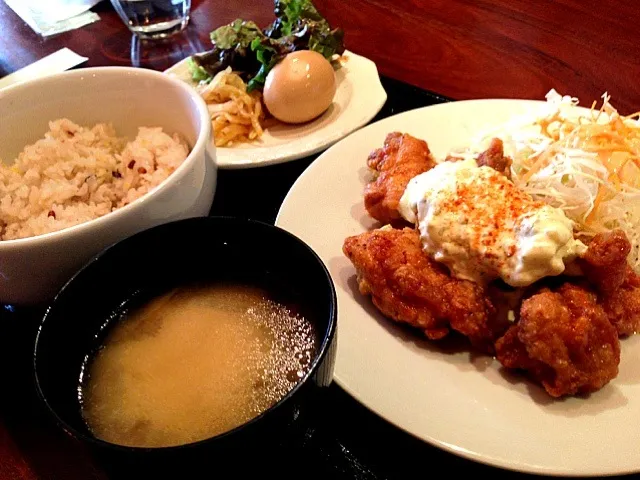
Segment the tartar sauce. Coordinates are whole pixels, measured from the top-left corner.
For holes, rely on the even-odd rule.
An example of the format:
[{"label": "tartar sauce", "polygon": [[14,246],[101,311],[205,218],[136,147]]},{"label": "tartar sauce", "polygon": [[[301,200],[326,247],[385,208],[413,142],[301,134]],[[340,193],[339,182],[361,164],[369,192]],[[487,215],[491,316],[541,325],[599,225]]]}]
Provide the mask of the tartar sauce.
[{"label": "tartar sauce", "polygon": [[587,246],[573,237],[573,224],[563,211],[533,199],[514,185],[508,178],[487,166],[478,167],[474,159],[455,162],[442,162],[432,169],[413,178],[408,185],[397,209],[406,220],[418,226],[424,251],[435,260],[447,265],[453,275],[460,278],[483,283],[499,278],[511,286],[518,287],[529,285],[543,277],[559,275],[565,270],[565,265],[585,252]]}]

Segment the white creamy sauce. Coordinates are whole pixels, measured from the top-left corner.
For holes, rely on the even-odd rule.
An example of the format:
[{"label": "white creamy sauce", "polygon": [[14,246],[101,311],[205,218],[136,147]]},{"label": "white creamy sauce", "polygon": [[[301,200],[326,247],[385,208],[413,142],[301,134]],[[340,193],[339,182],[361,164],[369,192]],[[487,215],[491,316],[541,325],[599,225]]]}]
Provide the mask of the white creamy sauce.
[{"label": "white creamy sauce", "polygon": [[456,162],[442,162],[432,169],[413,178],[408,185],[400,201],[399,211],[404,218],[418,227],[424,251],[434,259],[448,266],[454,276],[481,283],[500,278],[508,284],[517,287],[529,285],[543,277],[559,275],[564,272],[566,264],[585,252],[586,246],[573,238],[573,223],[561,210],[536,201],[516,187],[509,179],[487,166],[478,167],[473,158]]}]

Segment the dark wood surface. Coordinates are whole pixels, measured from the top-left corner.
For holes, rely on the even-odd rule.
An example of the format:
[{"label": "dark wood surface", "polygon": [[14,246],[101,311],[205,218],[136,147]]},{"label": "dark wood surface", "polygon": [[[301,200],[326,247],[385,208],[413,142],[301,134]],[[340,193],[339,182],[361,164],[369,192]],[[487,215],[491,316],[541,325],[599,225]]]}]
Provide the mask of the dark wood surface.
[{"label": "dark wood surface", "polygon": [[[541,98],[550,87],[580,97],[587,103],[606,90],[613,95],[614,103],[626,114],[640,108],[640,34],[637,29],[640,13],[634,0],[621,0],[609,3],[592,0],[519,1],[509,0],[314,0],[318,7],[333,24],[345,27],[347,48],[377,61],[390,100],[377,118],[444,100],[391,79],[395,79],[456,99],[488,97]],[[108,466],[95,461],[82,447],[54,426],[36,399],[31,378],[30,355],[40,310],[12,312],[0,309],[0,479],[65,480],[125,478],[124,473],[112,473]],[[131,65],[162,70],[192,53],[209,48],[208,31],[239,16],[265,24],[272,18],[272,0],[193,1],[192,20],[186,31],[166,42],[136,42],[106,1],[95,8],[102,21],[43,40],[0,1],[0,76],[7,74],[65,46],[90,59],[84,66]],[[310,428],[303,446],[310,465],[306,478],[400,479],[436,475],[435,468],[453,474],[507,478],[520,475],[472,463],[423,444],[377,418],[334,385],[327,400],[330,419]],[[212,214],[239,215],[272,222],[285,193],[313,158],[264,169],[221,173]],[[261,188],[259,207],[242,201],[237,192],[248,184]]]},{"label": "dark wood surface", "polygon": [[578,97],[588,105],[607,90],[621,112],[630,113],[640,109],[640,85],[636,80],[640,72],[640,33],[637,27],[640,21],[640,10],[637,0],[618,0],[610,2],[597,0],[451,0],[319,0],[318,4],[331,23],[344,18],[349,44],[355,52],[375,59],[382,74],[458,99],[483,98],[523,98],[542,99],[550,88]]},{"label": "dark wood surface", "polygon": [[[494,0],[316,0],[317,7],[332,23],[345,28],[347,47],[376,61],[382,74],[456,99],[500,97],[541,99],[550,88],[579,97],[587,105],[607,90],[622,113],[630,113],[640,108],[640,34],[637,27],[640,22],[640,11],[635,0],[618,0],[611,2],[596,0],[538,0],[530,1]],[[201,1],[194,0],[191,25],[184,34],[163,45],[143,43],[132,45],[131,36],[107,1],[94,9],[103,17],[101,21],[76,30],[45,39],[38,36],[1,1],[0,8],[0,76],[9,73],[65,46],[89,58],[88,66],[111,65],[130,65],[134,59],[139,66],[157,69],[165,69],[191,52],[209,48],[208,32],[218,26],[239,17],[256,20],[260,24],[267,24],[272,17],[272,0]]]}]

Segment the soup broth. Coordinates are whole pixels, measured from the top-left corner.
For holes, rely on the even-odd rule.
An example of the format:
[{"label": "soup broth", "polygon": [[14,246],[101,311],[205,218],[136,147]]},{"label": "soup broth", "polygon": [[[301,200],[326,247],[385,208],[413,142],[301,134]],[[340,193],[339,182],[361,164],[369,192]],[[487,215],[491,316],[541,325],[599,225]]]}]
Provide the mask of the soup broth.
[{"label": "soup broth", "polygon": [[89,428],[96,437],[115,444],[140,447],[159,447],[180,445],[208,438],[230,430],[256,417],[284,397],[308,371],[315,355],[317,339],[311,323],[279,303],[272,301],[264,290],[239,285],[213,285],[178,288],[156,298],[138,308],[123,312],[116,324],[111,327],[101,347],[85,367],[85,377],[81,385],[82,414]]}]

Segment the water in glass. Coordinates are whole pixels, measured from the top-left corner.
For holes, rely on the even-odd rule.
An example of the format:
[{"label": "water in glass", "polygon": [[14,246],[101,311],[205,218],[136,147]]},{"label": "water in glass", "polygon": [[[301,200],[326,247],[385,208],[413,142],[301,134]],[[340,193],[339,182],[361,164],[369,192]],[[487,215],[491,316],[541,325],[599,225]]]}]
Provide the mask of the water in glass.
[{"label": "water in glass", "polygon": [[188,23],[191,4],[191,0],[110,0],[123,21],[133,33],[142,38],[164,38],[183,30]]}]

